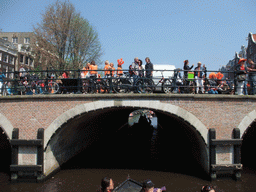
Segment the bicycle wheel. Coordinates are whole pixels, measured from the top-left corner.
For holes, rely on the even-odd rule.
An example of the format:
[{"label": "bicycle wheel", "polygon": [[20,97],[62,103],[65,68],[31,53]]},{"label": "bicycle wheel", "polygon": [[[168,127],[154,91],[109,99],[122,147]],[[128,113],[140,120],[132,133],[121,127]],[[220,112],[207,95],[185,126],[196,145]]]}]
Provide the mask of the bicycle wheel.
[{"label": "bicycle wheel", "polygon": [[41,94],[42,92],[41,83],[43,82],[30,82],[30,86],[29,87],[30,91],[34,94]]},{"label": "bicycle wheel", "polygon": [[125,93],[129,92],[131,85],[130,81],[129,81],[126,79],[117,79],[117,80],[113,82],[113,89],[115,92],[116,93]]},{"label": "bicycle wheel", "polygon": [[167,94],[171,93],[173,90],[172,81],[168,79],[164,80],[164,82],[162,86],[162,91]]},{"label": "bicycle wheel", "polygon": [[139,80],[135,83],[135,85],[136,89],[134,90],[138,90],[139,93],[152,93],[154,89],[152,88],[154,87],[153,84],[154,86],[153,82],[147,79],[141,79]]},{"label": "bicycle wheel", "polygon": [[56,94],[59,90],[59,85],[55,82],[49,82],[47,86],[44,87],[44,89],[45,93],[54,94]]},{"label": "bicycle wheel", "polygon": [[196,85],[195,81],[191,81],[189,84],[189,90],[188,88],[189,94],[195,94],[196,90]]},{"label": "bicycle wheel", "polygon": [[99,78],[96,82],[96,89],[97,93],[106,93],[107,91],[107,86],[106,82],[100,79]]}]

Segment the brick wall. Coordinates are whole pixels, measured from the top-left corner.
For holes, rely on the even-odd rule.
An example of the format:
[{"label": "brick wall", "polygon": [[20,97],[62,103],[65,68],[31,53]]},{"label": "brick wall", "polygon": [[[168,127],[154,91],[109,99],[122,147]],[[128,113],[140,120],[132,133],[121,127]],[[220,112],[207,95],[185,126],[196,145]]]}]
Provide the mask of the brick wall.
[{"label": "brick wall", "polygon": [[240,97],[238,96],[222,96],[200,95],[183,96],[177,95],[118,95],[96,95],[92,96],[84,95],[56,95],[48,96],[36,96],[32,97],[27,96],[3,97],[0,100],[1,104],[0,113],[6,117],[14,127],[20,129],[20,139],[35,139],[39,128],[46,128],[60,115],[70,109],[74,108],[75,106],[99,100],[145,100],[155,100],[181,107],[183,109],[193,114],[208,128],[216,128],[217,139],[230,139],[233,128],[237,127],[246,115],[256,109],[256,98],[247,96]]}]

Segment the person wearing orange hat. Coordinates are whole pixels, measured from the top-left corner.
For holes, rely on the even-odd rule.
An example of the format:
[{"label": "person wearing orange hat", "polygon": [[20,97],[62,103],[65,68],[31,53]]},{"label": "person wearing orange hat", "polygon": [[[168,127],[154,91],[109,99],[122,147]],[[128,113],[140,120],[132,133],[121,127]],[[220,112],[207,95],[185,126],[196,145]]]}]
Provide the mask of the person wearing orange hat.
[{"label": "person wearing orange hat", "polygon": [[248,70],[245,64],[245,63],[247,60],[248,59],[241,58],[235,68],[235,72],[237,84],[237,94],[240,95],[248,95],[247,86],[247,76]]}]

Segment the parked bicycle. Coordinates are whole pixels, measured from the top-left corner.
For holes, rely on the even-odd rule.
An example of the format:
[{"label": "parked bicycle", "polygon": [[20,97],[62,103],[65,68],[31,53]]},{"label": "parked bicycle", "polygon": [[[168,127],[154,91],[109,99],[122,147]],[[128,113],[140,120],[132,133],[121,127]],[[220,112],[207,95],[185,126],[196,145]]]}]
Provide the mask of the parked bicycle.
[{"label": "parked bicycle", "polygon": [[160,91],[165,93],[167,94],[172,92],[174,88],[173,83],[173,82],[172,78],[168,78],[164,77],[163,72],[162,70],[161,72],[161,76],[163,76],[159,79],[155,78],[155,79],[144,78],[140,78],[135,84],[141,92],[146,93],[152,93],[156,91]]},{"label": "parked bicycle", "polygon": [[60,89],[58,83],[53,80],[54,79],[50,79],[46,78],[48,79],[42,80],[30,79],[28,85],[26,87],[34,94],[54,94],[58,93],[59,89]]}]

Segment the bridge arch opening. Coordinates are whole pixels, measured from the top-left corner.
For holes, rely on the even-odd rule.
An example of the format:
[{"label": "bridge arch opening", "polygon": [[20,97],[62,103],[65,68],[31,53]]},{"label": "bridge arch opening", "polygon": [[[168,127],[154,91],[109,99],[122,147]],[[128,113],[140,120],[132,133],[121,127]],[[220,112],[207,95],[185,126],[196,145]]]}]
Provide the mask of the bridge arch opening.
[{"label": "bridge arch opening", "polygon": [[9,178],[9,176],[7,177],[4,176],[10,174],[11,156],[11,147],[8,135],[6,133],[2,127],[0,127],[0,153],[2,158],[0,158],[0,165],[1,163],[0,169],[1,181],[6,180],[2,178],[6,178],[7,181]]},{"label": "bridge arch opening", "polygon": [[[174,114],[168,112],[157,110],[153,108],[144,108],[155,112],[160,126],[158,138],[152,150],[152,143],[147,143],[144,137],[149,132],[143,132],[139,133],[137,129],[129,129],[127,118],[132,112],[138,109],[143,109],[139,107],[120,106],[118,107],[107,107],[99,110],[95,110],[80,114],[63,124],[54,134],[49,141],[46,147],[46,162],[46,168],[45,173],[50,172],[54,169],[59,167],[64,168],[108,168],[143,169],[178,172],[206,178],[203,174],[208,173],[209,166],[207,152],[207,147],[204,139],[198,131],[191,125],[183,119]],[[142,126],[138,124],[137,128]]]},{"label": "bridge arch opening", "polygon": [[243,165],[244,169],[249,171],[250,170],[254,172],[256,171],[256,163],[255,165],[256,159],[253,149],[255,149],[256,147],[256,118],[249,126],[245,131],[242,136],[243,142],[242,141],[241,154],[241,162]]}]

